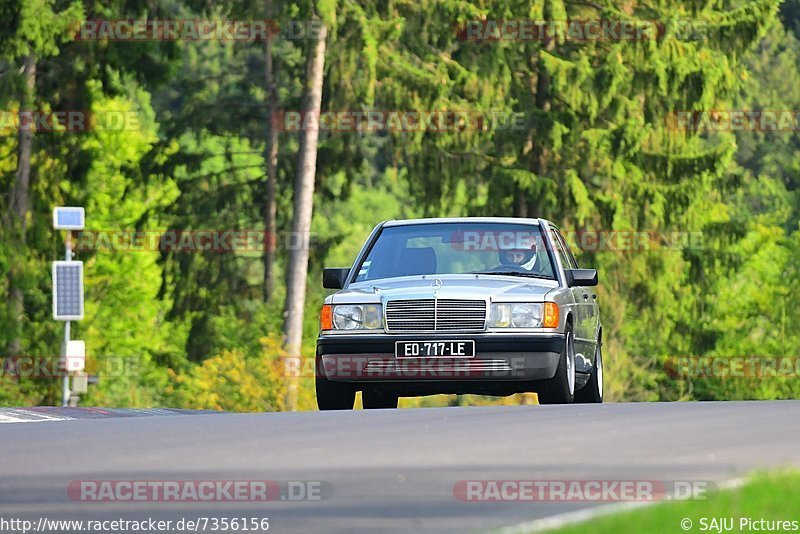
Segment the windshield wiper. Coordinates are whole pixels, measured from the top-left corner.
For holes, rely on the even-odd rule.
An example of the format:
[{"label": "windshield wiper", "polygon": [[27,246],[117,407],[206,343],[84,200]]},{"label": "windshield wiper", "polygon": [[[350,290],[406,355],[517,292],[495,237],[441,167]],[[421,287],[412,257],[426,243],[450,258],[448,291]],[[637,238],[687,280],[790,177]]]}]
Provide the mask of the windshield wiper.
[{"label": "windshield wiper", "polygon": [[528,272],[510,271],[498,271],[477,271],[472,274],[498,275],[502,275],[524,277],[544,279],[551,280],[555,279],[552,277],[540,274]]}]

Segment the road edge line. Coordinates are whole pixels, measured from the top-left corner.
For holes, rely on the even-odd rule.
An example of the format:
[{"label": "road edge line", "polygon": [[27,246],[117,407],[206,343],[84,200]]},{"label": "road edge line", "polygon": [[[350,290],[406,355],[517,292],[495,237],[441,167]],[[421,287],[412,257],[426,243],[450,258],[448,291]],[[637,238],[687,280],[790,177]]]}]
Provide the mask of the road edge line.
[{"label": "road edge line", "polygon": [[[595,518],[636,509],[660,503],[675,501],[659,500],[661,501],[640,501],[615,503],[562,513],[519,523],[500,528],[492,531],[496,534],[529,534],[533,532],[542,532],[559,528],[565,526],[583,523]],[[717,485],[717,490],[726,490],[738,488],[745,484],[746,480],[743,476],[723,481]]]}]

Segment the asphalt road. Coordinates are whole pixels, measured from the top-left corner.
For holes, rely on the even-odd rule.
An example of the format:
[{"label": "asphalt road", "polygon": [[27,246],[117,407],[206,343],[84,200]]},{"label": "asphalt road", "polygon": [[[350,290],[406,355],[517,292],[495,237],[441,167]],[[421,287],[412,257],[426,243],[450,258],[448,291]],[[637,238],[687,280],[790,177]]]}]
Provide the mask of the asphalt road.
[{"label": "asphalt road", "polygon": [[[480,532],[533,519],[598,505],[594,502],[465,502],[456,497],[459,480],[562,480],[725,481],[763,467],[800,466],[800,401],[768,402],[658,403],[556,406],[482,407],[363,411],[331,413],[185,414],[177,411],[135,412],[44,411],[31,416],[49,419],[34,423],[12,422],[26,417],[0,410],[0,448],[0,519],[123,519],[128,520],[221,517],[269,518],[269,532]],[[87,502],[68,491],[71,482],[88,480],[268,480],[277,482],[284,492],[290,480],[310,482],[305,488],[320,488],[320,498],[314,500],[257,502],[163,502],[121,501]]]}]

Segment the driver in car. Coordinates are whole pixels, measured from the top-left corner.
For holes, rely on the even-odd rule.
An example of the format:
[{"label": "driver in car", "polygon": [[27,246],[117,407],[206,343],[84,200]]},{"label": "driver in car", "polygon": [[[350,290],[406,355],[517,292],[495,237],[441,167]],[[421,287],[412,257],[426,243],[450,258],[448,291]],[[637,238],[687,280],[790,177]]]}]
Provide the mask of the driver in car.
[{"label": "driver in car", "polygon": [[536,261],[535,245],[533,245],[534,250],[528,251],[516,249],[514,250],[501,250],[499,253],[500,267],[506,266],[511,267],[518,267],[522,269],[528,270],[532,269]]},{"label": "driver in car", "polygon": [[540,234],[522,237],[513,243],[499,249],[498,254],[500,264],[490,271],[498,274],[505,272],[529,273],[536,276],[553,278],[554,274],[546,252],[546,246]]},{"label": "driver in car", "polygon": [[[500,264],[497,269],[505,269],[514,268],[523,269],[527,271],[531,271],[536,263],[537,257],[537,246],[534,238],[527,238],[524,243],[520,243],[517,248],[502,250],[498,253]],[[519,248],[520,244],[523,248]]]}]

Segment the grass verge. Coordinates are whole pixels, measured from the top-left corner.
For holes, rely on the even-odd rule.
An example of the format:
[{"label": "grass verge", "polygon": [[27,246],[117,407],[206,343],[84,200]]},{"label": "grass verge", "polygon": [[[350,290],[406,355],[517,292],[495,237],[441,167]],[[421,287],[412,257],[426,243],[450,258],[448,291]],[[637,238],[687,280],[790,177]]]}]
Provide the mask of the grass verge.
[{"label": "grass verge", "polygon": [[800,470],[775,473],[759,473],[752,477],[742,486],[709,494],[707,500],[671,501],[616,514],[598,517],[587,522],[577,523],[546,532],[553,534],[592,534],[657,533],[744,532],[800,532]]}]

